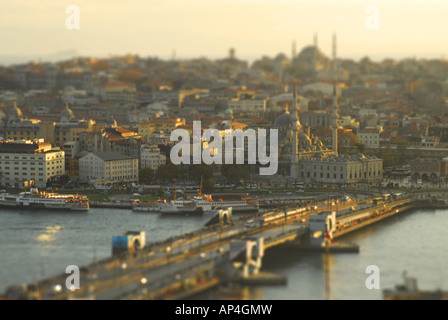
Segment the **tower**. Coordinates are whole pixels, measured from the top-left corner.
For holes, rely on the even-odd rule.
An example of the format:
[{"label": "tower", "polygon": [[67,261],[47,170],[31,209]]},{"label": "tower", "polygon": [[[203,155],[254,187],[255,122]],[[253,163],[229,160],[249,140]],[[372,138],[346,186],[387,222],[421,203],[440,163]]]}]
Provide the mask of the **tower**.
[{"label": "tower", "polygon": [[331,71],[333,75],[333,80],[335,83],[337,76],[337,64],[336,60],[337,56],[337,40],[336,33],[333,33],[332,42],[332,58],[331,67]]},{"label": "tower", "polygon": [[339,107],[338,102],[337,92],[336,88],[336,84],[334,84],[333,87],[333,100],[331,114],[331,118],[332,138],[332,150],[336,152],[338,151],[338,134],[337,129],[338,131],[338,126],[337,121],[339,117],[338,110]]},{"label": "tower", "polygon": [[316,49],[318,45],[318,38],[317,33],[314,33],[313,38],[313,45]]},{"label": "tower", "polygon": [[298,176],[298,134],[301,127],[298,115],[296,90],[295,86],[292,86],[293,96],[293,106],[291,114],[292,135],[291,144],[292,142],[291,151],[291,178],[297,178]]},{"label": "tower", "polygon": [[333,128],[337,128],[337,120],[339,117],[338,111],[339,107],[338,100],[336,85],[334,82],[333,87],[333,98],[331,114],[331,125]]},{"label": "tower", "polygon": [[229,59],[234,60],[235,58],[235,50],[234,48],[230,48],[229,51]]},{"label": "tower", "polygon": [[296,41],[293,41],[292,44],[292,55],[291,59],[294,60],[294,58],[295,58],[297,54],[296,49]]},{"label": "tower", "polygon": [[336,33],[333,33],[332,42],[332,57],[334,63],[336,61],[337,49],[337,38]]}]

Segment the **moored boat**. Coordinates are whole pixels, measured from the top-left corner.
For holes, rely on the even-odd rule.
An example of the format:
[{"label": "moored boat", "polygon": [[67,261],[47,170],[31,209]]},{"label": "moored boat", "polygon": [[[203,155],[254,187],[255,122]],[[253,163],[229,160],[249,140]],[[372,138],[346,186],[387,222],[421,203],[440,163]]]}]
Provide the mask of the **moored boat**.
[{"label": "moored boat", "polygon": [[53,193],[39,192],[37,188],[31,188],[31,191],[22,192],[18,195],[14,195],[6,193],[0,193],[0,206],[11,208],[30,209],[52,209],[78,211],[88,211],[90,207],[88,198],[84,196],[65,194],[57,194]]}]

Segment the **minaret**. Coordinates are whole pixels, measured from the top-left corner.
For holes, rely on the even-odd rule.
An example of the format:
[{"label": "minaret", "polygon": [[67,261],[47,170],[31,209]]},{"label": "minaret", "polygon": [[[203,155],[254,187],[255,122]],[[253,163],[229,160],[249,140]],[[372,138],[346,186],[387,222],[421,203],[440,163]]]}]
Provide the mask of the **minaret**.
[{"label": "minaret", "polygon": [[333,33],[332,42],[332,56],[333,62],[335,62],[337,53],[337,38],[336,33]]},{"label": "minaret", "polygon": [[336,66],[337,62],[336,63],[337,51],[337,40],[336,33],[333,33],[332,42],[332,56],[331,71],[333,75],[333,81],[336,81],[336,76],[337,76],[336,72],[337,68]]},{"label": "minaret", "polygon": [[317,33],[314,33],[313,40],[313,45],[316,49],[318,46],[318,38]]},{"label": "minaret", "polygon": [[296,51],[296,41],[293,41],[292,44],[292,55],[291,60],[293,61],[296,56],[297,52]]},{"label": "minaret", "polygon": [[331,115],[331,124],[330,124],[333,128],[337,128],[337,119],[339,118],[338,109],[339,109],[337,93],[336,85],[334,82],[333,87],[333,99]]},{"label": "minaret", "polygon": [[338,130],[337,120],[339,117],[338,110],[339,106],[338,104],[337,97],[336,84],[334,84],[333,89],[333,101],[331,114],[331,118],[332,138],[332,150],[336,152],[337,154],[338,150],[338,134],[337,130]]},{"label": "minaret", "polygon": [[301,127],[298,115],[296,90],[295,86],[292,86],[293,96],[293,106],[291,114],[292,136],[291,159],[291,177],[295,179],[299,176],[298,163],[298,134]]}]

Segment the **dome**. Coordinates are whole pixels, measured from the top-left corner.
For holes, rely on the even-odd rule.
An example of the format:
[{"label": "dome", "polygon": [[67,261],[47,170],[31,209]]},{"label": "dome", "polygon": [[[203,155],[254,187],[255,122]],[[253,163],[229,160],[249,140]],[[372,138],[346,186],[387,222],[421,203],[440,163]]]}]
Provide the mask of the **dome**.
[{"label": "dome", "polygon": [[314,46],[308,46],[304,48],[303,48],[301,52],[299,53],[298,58],[301,59],[312,59],[316,58],[320,59],[324,59],[326,58],[324,54],[318,48]]},{"label": "dome", "polygon": [[74,118],[74,116],[72,110],[69,108],[68,103],[66,103],[66,107],[63,111],[61,115],[61,121],[65,122],[70,120]]},{"label": "dome", "polygon": [[9,117],[13,117],[20,118],[23,116],[21,109],[18,108],[16,103],[14,103],[14,105],[12,109],[10,109],[9,113]]},{"label": "dome", "polygon": [[290,127],[292,122],[291,115],[287,113],[285,113],[276,118],[273,125],[275,127]]}]

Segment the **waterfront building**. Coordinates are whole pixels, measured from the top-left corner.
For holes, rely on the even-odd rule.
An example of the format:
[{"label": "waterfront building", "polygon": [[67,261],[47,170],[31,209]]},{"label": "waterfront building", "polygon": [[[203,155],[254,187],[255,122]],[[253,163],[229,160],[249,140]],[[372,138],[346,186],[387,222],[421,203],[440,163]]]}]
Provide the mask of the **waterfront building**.
[{"label": "waterfront building", "polygon": [[53,147],[50,142],[44,142],[43,138],[38,140],[10,140],[0,141],[0,181],[2,186],[23,187],[30,184],[30,181],[34,181],[34,185],[40,188],[46,187],[47,181],[56,177],[63,175],[65,172],[65,152],[58,148]]},{"label": "waterfront building", "polygon": [[95,153],[91,152],[79,159],[79,175],[81,183],[88,183],[91,185],[97,186],[102,185],[102,186],[113,185],[120,183],[126,184],[133,183],[138,183],[138,157],[130,157],[117,152],[97,152]]}]

